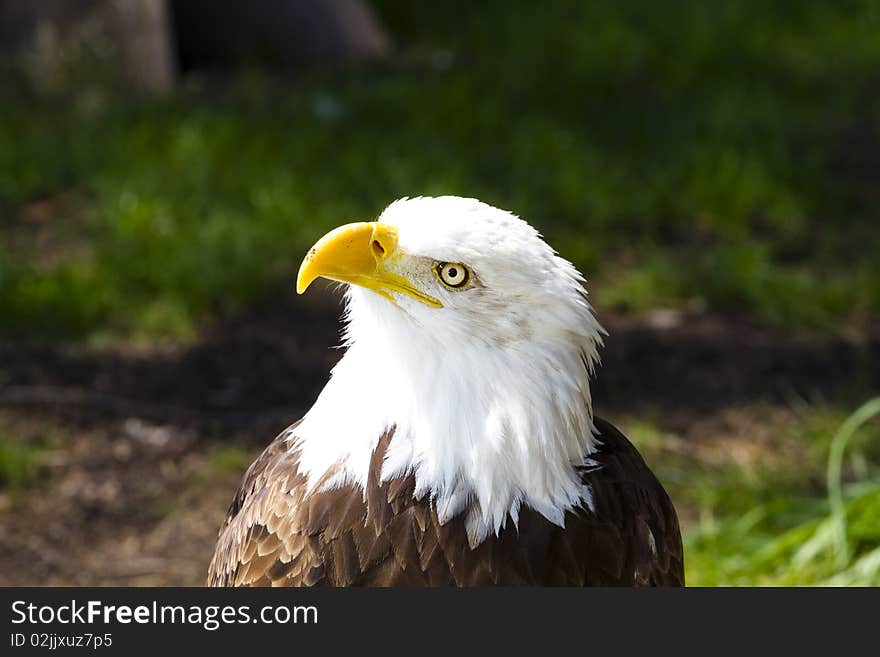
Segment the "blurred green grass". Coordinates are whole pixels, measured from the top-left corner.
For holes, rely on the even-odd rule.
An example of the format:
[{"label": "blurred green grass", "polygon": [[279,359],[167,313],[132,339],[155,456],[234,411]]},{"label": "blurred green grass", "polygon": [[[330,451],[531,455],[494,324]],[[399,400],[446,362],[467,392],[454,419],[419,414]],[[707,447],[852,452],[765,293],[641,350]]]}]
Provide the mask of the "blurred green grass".
[{"label": "blurred green grass", "polygon": [[28,442],[14,439],[4,434],[0,434],[0,494],[7,492],[19,492],[26,489],[37,481],[40,470],[40,457],[43,451],[42,447]]},{"label": "blurred green grass", "polygon": [[[649,423],[636,423],[630,434],[670,493],[683,517],[687,584],[705,586],[880,585],[880,423],[874,421],[880,402],[880,397],[862,407],[862,417],[845,450],[840,473],[829,478],[828,465],[832,444],[839,441],[848,414],[838,407],[818,406],[802,409],[798,419],[769,429],[783,435],[779,444],[765,444],[767,436],[747,436],[745,446],[756,453],[739,464],[730,454],[743,448],[740,439],[725,437],[713,448],[691,440],[685,449],[674,449],[675,440]],[[841,491],[840,509],[835,510],[830,492],[838,483]],[[760,409],[752,409],[753,422],[768,423],[760,419]]]},{"label": "blurred green grass", "polygon": [[[193,84],[166,100],[122,99],[89,87],[49,98],[9,84],[0,93],[0,247],[0,331],[31,336],[78,337],[111,334],[187,338],[203,319],[285,285],[287,294],[302,252],[326,229],[348,220],[374,216],[387,202],[402,195],[447,194],[473,195],[522,214],[591,277],[600,306],[633,310],[687,304],[749,314],[777,324],[826,327],[876,318],[880,309],[880,201],[876,193],[880,139],[880,3],[873,1],[697,4],[632,1],[612,4],[501,2],[422,5],[383,0],[376,5],[399,41],[400,52],[392,66],[380,71],[316,73],[291,81],[242,72],[232,84]],[[56,236],[55,253],[40,240],[45,231]]]}]

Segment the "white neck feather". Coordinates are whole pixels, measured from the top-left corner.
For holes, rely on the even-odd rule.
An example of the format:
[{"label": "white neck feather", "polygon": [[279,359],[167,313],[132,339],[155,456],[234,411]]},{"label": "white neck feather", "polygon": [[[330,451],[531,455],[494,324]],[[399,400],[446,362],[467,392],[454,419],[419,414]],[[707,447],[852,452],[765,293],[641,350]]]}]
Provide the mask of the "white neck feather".
[{"label": "white neck feather", "polygon": [[371,455],[385,429],[397,427],[381,473],[383,481],[408,472],[415,474],[417,499],[428,495],[434,501],[441,523],[465,510],[471,546],[504,527],[509,517],[517,524],[521,504],[532,508],[560,526],[566,510],[591,501],[573,466],[583,463],[594,447],[589,378],[596,362],[601,330],[584,299],[580,331],[535,336],[501,345],[473,341],[451,345],[443,342],[441,330],[413,330],[414,318],[368,291],[355,288],[347,291],[348,348],[318,399],[288,439],[301,451],[300,466],[314,484],[333,466],[340,472],[330,486],[347,481],[365,485]]}]

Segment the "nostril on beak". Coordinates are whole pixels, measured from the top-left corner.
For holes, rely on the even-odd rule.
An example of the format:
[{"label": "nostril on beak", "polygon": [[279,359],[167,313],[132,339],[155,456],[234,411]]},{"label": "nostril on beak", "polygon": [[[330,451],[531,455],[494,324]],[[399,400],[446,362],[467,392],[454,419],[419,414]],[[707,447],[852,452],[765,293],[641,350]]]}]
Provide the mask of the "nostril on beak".
[{"label": "nostril on beak", "polygon": [[373,231],[370,237],[369,248],[374,260],[379,263],[393,257],[396,251],[397,243],[397,230],[392,226],[378,222],[372,223]]}]

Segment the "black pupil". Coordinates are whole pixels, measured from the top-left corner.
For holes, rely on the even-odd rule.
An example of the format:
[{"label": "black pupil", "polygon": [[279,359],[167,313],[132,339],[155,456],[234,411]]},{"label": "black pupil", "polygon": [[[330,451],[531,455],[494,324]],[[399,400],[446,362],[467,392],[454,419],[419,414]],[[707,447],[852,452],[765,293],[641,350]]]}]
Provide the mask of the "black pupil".
[{"label": "black pupil", "polygon": [[448,274],[450,278],[456,278],[458,273],[456,268],[453,267],[448,270]]}]

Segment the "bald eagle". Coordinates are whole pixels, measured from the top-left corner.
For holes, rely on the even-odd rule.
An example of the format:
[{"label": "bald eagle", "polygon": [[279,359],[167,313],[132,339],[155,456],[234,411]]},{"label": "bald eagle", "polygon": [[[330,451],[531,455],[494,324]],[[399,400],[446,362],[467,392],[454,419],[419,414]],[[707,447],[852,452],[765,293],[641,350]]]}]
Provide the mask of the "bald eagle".
[{"label": "bald eagle", "polygon": [[310,249],[299,270],[296,290],[302,294],[318,276],[345,284],[345,353],[307,415],[280,434],[247,470],[220,532],[208,576],[209,586],[291,586],[684,585],[683,556],[678,520],[670,498],[625,435],[592,413],[590,386],[604,332],[592,313],[581,274],[544,242],[536,230],[516,216],[473,199],[420,197],[395,201],[375,221],[348,224],[329,232]]}]

